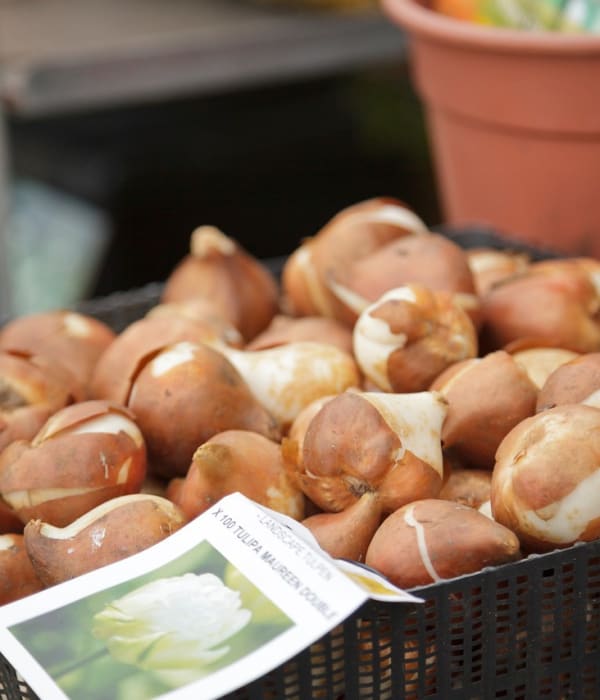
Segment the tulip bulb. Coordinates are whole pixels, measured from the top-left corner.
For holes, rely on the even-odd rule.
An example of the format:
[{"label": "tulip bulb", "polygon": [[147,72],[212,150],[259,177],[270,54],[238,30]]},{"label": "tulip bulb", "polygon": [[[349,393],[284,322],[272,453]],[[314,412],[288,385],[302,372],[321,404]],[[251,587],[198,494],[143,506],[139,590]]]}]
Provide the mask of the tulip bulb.
[{"label": "tulip bulb", "polygon": [[484,503],[490,500],[491,484],[491,471],[487,470],[471,469],[453,469],[439,494],[439,498],[456,502],[477,509]]},{"label": "tulip bulb", "polygon": [[338,319],[350,327],[357,315],[344,301],[339,299],[334,285],[343,283],[351,265],[389,242],[402,237],[423,234],[427,229],[422,220],[400,201],[393,198],[376,197],[348,207],[339,212],[314,236],[306,240],[287,260],[282,275],[283,307],[290,314],[296,316],[324,316]]},{"label": "tulip bulb", "polygon": [[334,513],[320,513],[312,515],[302,521],[303,525],[308,528],[315,537],[320,547],[332,557],[352,560],[360,562],[364,561],[369,544],[382,519],[382,512],[377,492],[367,491],[357,501],[341,511]]},{"label": "tulip bulb", "polygon": [[146,472],[146,452],[145,441],[132,415],[126,408],[103,401],[87,401],[64,408],[49,419],[30,443],[23,441],[12,442],[0,455],[0,495],[25,524],[32,518],[39,518],[57,526],[64,526],[97,505],[115,497],[140,491]]},{"label": "tulip bulb", "polygon": [[560,366],[578,357],[579,353],[559,348],[554,348],[546,347],[540,348],[534,347],[532,348],[523,348],[512,353],[514,358],[520,366],[524,368],[530,378],[539,390],[541,389],[549,376]]},{"label": "tulip bulb", "polygon": [[487,566],[495,566],[513,561],[520,558],[519,540],[511,530],[491,520],[473,508],[449,501],[438,499],[424,499],[407,504],[390,515],[381,525],[373,537],[366,556],[366,564],[375,568],[401,589],[425,585],[480,570]]},{"label": "tulip bulb", "polygon": [[0,350],[0,451],[14,440],[30,440],[53,413],[70,404],[83,399],[82,388],[72,375],[61,366],[50,360],[41,356],[32,356]]},{"label": "tulip bulb", "polygon": [[181,261],[168,277],[163,291],[162,302],[167,303],[185,301],[191,299],[202,299],[208,301],[219,315],[234,326],[246,340],[250,340],[265,328],[278,310],[278,287],[273,274],[256,259],[241,248],[235,241],[213,226],[201,226],[192,233],[190,243],[190,254]]},{"label": "tulip bulb", "polygon": [[[369,491],[378,492],[383,513],[389,513],[405,503],[418,498],[438,495],[442,485],[443,463],[441,444],[441,429],[447,411],[446,401],[436,392],[424,392],[405,394],[394,394],[352,391],[344,393],[326,403],[310,423],[293,467],[305,495],[323,511],[336,512],[345,509]],[[294,451],[284,448],[289,460]]]},{"label": "tulip bulb", "polygon": [[223,497],[238,491],[258,503],[298,520],[304,516],[304,496],[289,476],[281,455],[280,445],[257,433],[240,430],[230,430],[214,435],[196,450],[184,481],[175,491],[176,501],[189,519],[193,518],[206,510]]},{"label": "tulip bulb", "polygon": [[127,326],[100,357],[94,370],[90,384],[90,392],[96,398],[105,399],[126,405],[134,382],[145,363],[166,347],[181,342],[199,343],[223,338],[212,324],[200,322],[185,316],[170,315],[164,313],[145,317]]},{"label": "tulip bulb", "polygon": [[360,368],[365,375],[375,386],[384,391],[407,392],[426,390],[434,379],[445,369],[453,363],[477,356],[477,335],[471,319],[453,300],[451,295],[432,291],[419,285],[412,284],[390,290],[361,313],[354,327],[353,335],[354,353]]},{"label": "tulip bulb", "polygon": [[122,559],[145,549],[167,537],[185,524],[186,518],[180,510],[167,499],[147,494],[132,494],[111,499],[92,509],[64,527],[57,527],[40,520],[29,520],[24,531],[24,543],[34,569],[47,587],[75,577]]},{"label": "tulip bulb", "polygon": [[161,317],[188,319],[201,325],[207,332],[208,336],[214,335],[227,344],[237,347],[243,347],[244,339],[237,329],[222,316],[213,306],[209,300],[200,298],[195,298],[176,302],[159,304],[151,308],[146,315],[146,319]]},{"label": "tulip bulb", "polygon": [[294,342],[307,341],[328,343],[352,355],[352,331],[335,319],[319,316],[291,317],[280,314],[275,316],[268,328],[246,346],[245,350],[263,350]]},{"label": "tulip bulb", "polygon": [[23,598],[28,595],[38,592],[45,587],[35,572],[27,553],[24,543],[23,534],[6,534],[0,536],[0,570],[2,574],[0,578],[0,606]]},{"label": "tulip bulb", "polygon": [[492,470],[494,463],[494,456],[500,442],[511,429],[521,421],[534,413],[537,395],[537,388],[525,371],[512,356],[503,351],[497,351],[480,358],[468,359],[453,365],[439,375],[431,385],[431,389],[440,392],[448,401],[448,413],[443,426],[442,437],[444,448],[451,448],[455,455],[472,467]]},{"label": "tulip bulb", "polygon": [[492,477],[491,504],[494,519],[514,531],[527,551],[541,552],[571,545],[578,541],[590,541],[600,537],[600,500],[597,495],[600,485],[600,409],[580,404],[566,404],[544,411],[522,421],[505,437],[498,449]]},{"label": "tulip bulb", "polygon": [[505,347],[516,342],[525,342],[527,346],[563,348],[578,353],[594,352],[600,349],[600,327],[597,316],[600,305],[600,296],[594,277],[590,276],[582,265],[565,260],[557,261],[532,263],[524,273],[510,277],[497,284],[482,298],[482,343],[486,351]]},{"label": "tulip bulb", "polygon": [[250,430],[274,439],[280,436],[279,428],[274,418],[255,396],[242,376],[224,354],[206,345],[183,342],[166,347],[145,364],[134,380],[127,404],[134,413],[147,442],[151,472],[168,478],[186,474],[196,448],[217,433],[231,429]]},{"label": "tulip bulb", "polygon": [[340,284],[350,293],[371,303],[378,299],[389,290],[409,284],[417,284],[438,292],[445,292],[454,295],[471,310],[478,313],[479,305],[465,251],[447,238],[438,234],[426,233],[418,236],[409,236],[392,241],[353,263],[344,276],[331,280]]},{"label": "tulip bulb", "polygon": [[6,324],[0,333],[0,348],[33,355],[42,355],[72,373],[81,387],[87,387],[97,360],[115,338],[115,332],[106,324],[88,315],[71,311],[49,311],[18,317]]},{"label": "tulip bulb", "polygon": [[537,401],[536,413],[563,404],[579,403],[600,408],[600,353],[590,353],[580,356],[576,356],[571,360],[562,364],[550,373],[540,390]]},{"label": "tulip bulb", "polygon": [[525,253],[521,253],[509,250],[500,250],[489,248],[474,248],[466,250],[468,263],[472,273],[476,291],[479,296],[483,296],[496,284],[507,278],[525,271],[530,263],[530,257]]}]

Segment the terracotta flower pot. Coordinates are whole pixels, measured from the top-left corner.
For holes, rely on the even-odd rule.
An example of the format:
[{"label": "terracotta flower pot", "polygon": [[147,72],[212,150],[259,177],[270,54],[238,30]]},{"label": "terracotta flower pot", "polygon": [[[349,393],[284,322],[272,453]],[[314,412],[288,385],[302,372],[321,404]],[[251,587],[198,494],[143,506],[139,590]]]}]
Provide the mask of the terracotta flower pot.
[{"label": "terracotta flower pot", "polygon": [[451,224],[486,224],[533,244],[552,248],[565,253],[600,255],[600,36],[533,32],[495,28],[453,19],[435,12],[413,0],[380,0],[388,17],[406,30],[410,38],[410,57],[415,87],[424,103],[445,221]]}]

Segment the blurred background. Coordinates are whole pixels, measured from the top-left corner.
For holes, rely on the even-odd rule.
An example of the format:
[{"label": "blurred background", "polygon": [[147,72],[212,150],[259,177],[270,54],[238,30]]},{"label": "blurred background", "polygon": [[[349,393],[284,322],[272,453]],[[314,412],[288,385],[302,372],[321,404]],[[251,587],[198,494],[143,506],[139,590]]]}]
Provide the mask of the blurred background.
[{"label": "blurred background", "polygon": [[3,222],[0,235],[0,316],[59,306],[164,279],[187,251],[190,233],[199,224],[214,224],[260,258],[286,255],[343,207],[370,196],[389,195],[405,200],[429,225],[439,223],[439,209],[421,107],[409,83],[405,37],[368,0],[0,0],[0,212]]}]

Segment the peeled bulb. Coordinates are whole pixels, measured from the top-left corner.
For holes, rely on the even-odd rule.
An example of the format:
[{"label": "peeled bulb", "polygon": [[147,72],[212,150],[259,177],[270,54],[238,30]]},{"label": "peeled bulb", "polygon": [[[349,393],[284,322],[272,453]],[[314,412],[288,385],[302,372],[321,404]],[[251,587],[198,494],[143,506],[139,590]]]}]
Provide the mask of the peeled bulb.
[{"label": "peeled bulb", "polygon": [[420,285],[411,284],[389,290],[360,314],[353,331],[354,354],[363,373],[378,388],[385,391],[408,392],[426,390],[434,379],[452,363],[477,356],[477,335],[470,317],[454,301],[452,295],[433,291]]},{"label": "peeled bulb", "polygon": [[600,537],[600,500],[598,496],[600,485],[600,409],[580,404],[567,404],[541,412],[519,423],[504,439],[498,449],[492,479],[491,502],[494,519],[513,530],[518,536],[525,550],[539,552],[572,545],[578,541],[590,541]]},{"label": "peeled bulb", "polygon": [[217,346],[219,351],[235,366],[250,388],[256,398],[284,429],[292,423],[304,407],[316,399],[327,395],[340,393],[351,387],[358,387],[360,380],[358,368],[352,356],[329,344],[305,341],[291,343],[270,349],[255,351],[243,351],[221,345]]}]

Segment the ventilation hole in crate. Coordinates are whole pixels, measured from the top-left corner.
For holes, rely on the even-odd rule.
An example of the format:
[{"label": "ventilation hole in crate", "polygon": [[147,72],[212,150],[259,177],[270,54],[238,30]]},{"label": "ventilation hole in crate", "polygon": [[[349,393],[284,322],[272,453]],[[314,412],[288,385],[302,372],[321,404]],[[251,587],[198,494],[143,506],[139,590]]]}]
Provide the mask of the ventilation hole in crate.
[{"label": "ventilation hole in crate", "polygon": [[289,678],[286,675],[285,680],[284,697],[290,700],[299,697],[300,692],[299,679],[296,673],[293,677]]},{"label": "ventilation hole in crate", "polygon": [[505,675],[509,672],[510,662],[510,656],[513,649],[515,632],[510,607],[501,603],[497,611],[495,625],[496,675]]},{"label": "ventilation hole in crate", "polygon": [[375,624],[370,620],[362,620],[358,632],[359,668],[358,684],[360,697],[366,700],[388,699],[392,697],[391,690],[392,643],[391,639],[392,627],[388,618]]},{"label": "ventilation hole in crate", "polygon": [[596,598],[587,601],[586,606],[586,632],[584,640],[584,653],[587,654],[597,653],[600,648],[600,601]]},{"label": "ventilation hole in crate", "polygon": [[589,643],[592,649],[596,647],[599,638],[600,612],[600,579],[595,580],[588,578],[586,590],[587,595],[586,606],[586,648]]},{"label": "ventilation hole in crate", "polygon": [[584,697],[592,697],[591,692],[595,693],[594,700],[597,700],[597,691],[600,679],[599,675],[600,671],[596,665],[585,667],[581,671],[582,686]]},{"label": "ventilation hole in crate", "polygon": [[522,684],[517,686],[513,690],[509,691],[514,694],[514,700],[526,700],[527,697],[528,699],[527,686]]},{"label": "ventilation hole in crate", "polygon": [[544,678],[540,679],[538,687],[538,697],[555,697],[556,695],[554,687],[554,682],[552,678]]},{"label": "ventilation hole in crate", "polygon": [[338,625],[324,638],[310,647],[311,696],[315,698],[330,697],[343,693],[344,665],[343,625]]},{"label": "ventilation hole in crate", "polygon": [[570,673],[564,673],[559,676],[559,681],[560,697],[565,698],[572,697],[573,680]]},{"label": "ventilation hole in crate", "polygon": [[437,654],[435,640],[430,637],[424,645],[418,640],[404,643],[403,661],[402,668],[404,679],[404,696],[405,700],[414,699],[424,689],[426,695],[436,694],[436,676]]}]

